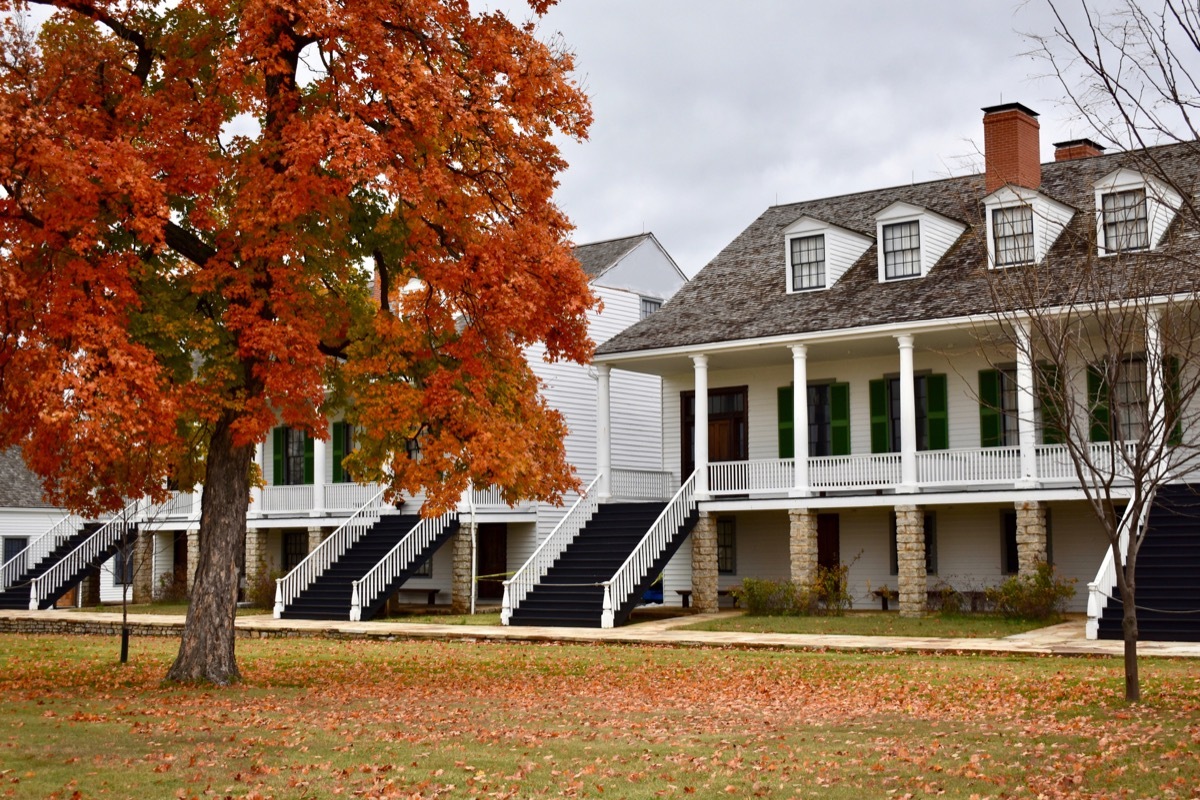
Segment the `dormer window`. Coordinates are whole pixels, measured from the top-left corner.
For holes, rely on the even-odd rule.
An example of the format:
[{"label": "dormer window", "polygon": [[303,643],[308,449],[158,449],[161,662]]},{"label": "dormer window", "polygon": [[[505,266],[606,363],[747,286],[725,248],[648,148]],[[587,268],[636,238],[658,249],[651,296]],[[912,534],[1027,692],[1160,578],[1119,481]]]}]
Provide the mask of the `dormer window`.
[{"label": "dormer window", "polygon": [[1147,215],[1146,197],[1144,189],[1138,189],[1111,193],[1102,195],[1102,221],[1104,232],[1105,249],[1111,252],[1123,252],[1147,249],[1149,245],[1149,231]]},{"label": "dormer window", "polygon": [[995,263],[999,266],[1006,266],[1029,263],[1034,260],[1033,209],[1027,205],[994,209],[992,213],[992,225],[994,236]]},{"label": "dormer window", "polygon": [[918,220],[887,225],[883,226],[883,249],[885,261],[885,276],[888,280],[918,276],[921,274],[920,227]]},{"label": "dormer window", "polygon": [[791,250],[792,290],[797,291],[825,288],[825,238],[824,234],[790,239]]},{"label": "dormer window", "polygon": [[834,285],[874,243],[868,236],[804,215],[783,230],[784,240],[783,262],[786,266],[785,286],[789,294],[824,290]]},{"label": "dormer window", "polygon": [[1103,177],[1094,185],[1096,201],[1097,249],[1100,256],[1154,249],[1161,244],[1171,223],[1182,205],[1182,197],[1168,185],[1157,179],[1134,170],[1121,168]]},{"label": "dormer window", "polygon": [[656,298],[640,297],[640,319],[645,319],[658,311],[662,308],[663,301]]}]

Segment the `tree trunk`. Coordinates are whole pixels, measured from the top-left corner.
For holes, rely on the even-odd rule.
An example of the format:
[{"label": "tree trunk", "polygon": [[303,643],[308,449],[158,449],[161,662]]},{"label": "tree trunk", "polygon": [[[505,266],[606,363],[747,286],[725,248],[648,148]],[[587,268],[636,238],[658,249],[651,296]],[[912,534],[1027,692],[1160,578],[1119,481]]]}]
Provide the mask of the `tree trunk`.
[{"label": "tree trunk", "polygon": [[1122,623],[1124,644],[1125,698],[1127,702],[1141,702],[1137,651],[1138,631],[1136,612],[1134,601],[1134,592],[1132,583],[1127,582],[1122,593],[1123,615]]},{"label": "tree trunk", "polygon": [[253,453],[253,445],[234,447],[231,430],[232,414],[226,413],[218,423],[211,440],[207,459],[200,527],[200,549],[195,582],[178,656],[167,675],[168,680],[186,682],[208,682],[224,686],[241,680],[235,655],[235,623],[239,574],[239,554],[245,546],[246,516],[249,499],[249,468]]}]

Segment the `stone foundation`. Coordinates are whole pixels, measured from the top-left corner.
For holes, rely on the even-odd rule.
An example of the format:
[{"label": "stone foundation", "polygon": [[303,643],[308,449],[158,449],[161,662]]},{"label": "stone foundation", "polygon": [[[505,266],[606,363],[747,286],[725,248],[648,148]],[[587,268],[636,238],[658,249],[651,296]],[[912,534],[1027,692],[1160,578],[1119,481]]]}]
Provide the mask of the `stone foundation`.
[{"label": "stone foundation", "polygon": [[326,529],[318,526],[308,528],[308,553],[312,553],[321,543],[326,537]]},{"label": "stone foundation", "polygon": [[1029,576],[1035,574],[1039,565],[1047,562],[1047,540],[1046,507],[1035,501],[1024,501],[1015,503],[1016,515],[1016,536],[1018,555],[1019,576]]},{"label": "stone foundation", "polygon": [[470,524],[463,524],[454,535],[453,550],[451,604],[452,614],[470,614],[472,592],[472,573],[474,529]]},{"label": "stone foundation", "polygon": [[897,533],[897,553],[900,615],[906,617],[922,617],[927,609],[928,590],[927,583],[924,520],[924,512],[919,506],[897,506],[895,510]]},{"label": "stone foundation", "polygon": [[187,531],[187,594],[190,599],[195,583],[200,551],[200,533],[199,529],[195,529]]},{"label": "stone foundation", "polygon": [[718,571],[716,538],[716,518],[703,512],[692,531],[692,604],[698,613],[714,613],[718,611]]},{"label": "stone foundation", "polygon": [[264,529],[247,529],[245,543],[245,579],[247,588],[255,586],[260,577],[267,572],[269,568],[267,560],[267,542],[268,532]]},{"label": "stone foundation", "polygon": [[815,583],[818,567],[818,541],[817,514],[810,510],[793,509],[788,512],[790,524],[789,548],[790,552],[790,579],[796,586],[806,589],[811,588]]}]

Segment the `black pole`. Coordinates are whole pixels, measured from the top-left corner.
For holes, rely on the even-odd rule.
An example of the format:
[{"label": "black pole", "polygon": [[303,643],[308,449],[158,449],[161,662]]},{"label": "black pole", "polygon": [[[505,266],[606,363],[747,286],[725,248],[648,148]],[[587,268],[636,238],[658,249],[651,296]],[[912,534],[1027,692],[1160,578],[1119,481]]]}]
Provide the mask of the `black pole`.
[{"label": "black pole", "polygon": [[130,631],[128,625],[123,625],[121,633],[120,663],[125,664],[128,662],[129,639]]}]

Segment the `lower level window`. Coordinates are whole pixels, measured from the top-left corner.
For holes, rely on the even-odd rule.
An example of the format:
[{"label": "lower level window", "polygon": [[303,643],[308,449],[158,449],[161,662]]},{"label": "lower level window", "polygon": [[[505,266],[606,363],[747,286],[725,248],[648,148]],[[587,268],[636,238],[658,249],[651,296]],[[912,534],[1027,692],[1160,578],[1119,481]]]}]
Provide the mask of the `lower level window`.
[{"label": "lower level window", "polygon": [[130,546],[123,549],[118,549],[112,561],[114,579],[113,586],[127,586],[132,584],[134,569],[134,548]]},{"label": "lower level window", "polygon": [[717,518],[717,565],[719,574],[736,574],[736,522],[734,518]]},{"label": "lower level window", "polygon": [[283,551],[282,556],[283,569],[285,573],[292,571],[308,554],[308,531],[286,531],[283,537]]}]

